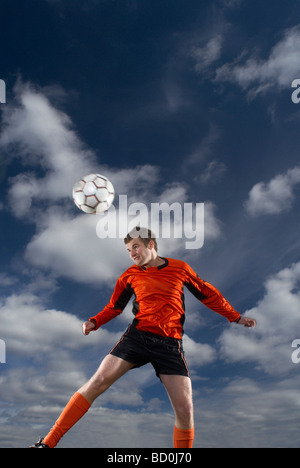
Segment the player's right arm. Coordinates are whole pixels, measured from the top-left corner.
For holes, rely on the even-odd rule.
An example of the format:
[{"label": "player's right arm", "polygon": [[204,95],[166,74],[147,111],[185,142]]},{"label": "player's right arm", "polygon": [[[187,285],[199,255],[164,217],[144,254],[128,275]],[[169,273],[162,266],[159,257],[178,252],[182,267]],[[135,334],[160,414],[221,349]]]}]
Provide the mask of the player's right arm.
[{"label": "player's right arm", "polygon": [[83,333],[87,335],[93,330],[97,330],[101,326],[107,323],[114,318],[123,312],[124,309],[128,303],[134,292],[128,279],[128,275],[123,274],[118,280],[115,287],[113,294],[109,303],[106,307],[95,316],[90,318],[89,321],[84,323],[82,327],[83,329]]}]

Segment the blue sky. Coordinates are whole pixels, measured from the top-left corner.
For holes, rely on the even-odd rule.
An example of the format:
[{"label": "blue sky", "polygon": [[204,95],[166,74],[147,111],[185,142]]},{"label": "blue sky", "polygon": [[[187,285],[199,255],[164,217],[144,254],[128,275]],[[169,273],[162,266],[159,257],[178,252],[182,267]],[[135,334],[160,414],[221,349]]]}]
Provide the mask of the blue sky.
[{"label": "blue sky", "polygon": [[[89,172],[101,172],[116,186],[116,204],[120,194],[148,206],[156,202],[205,203],[205,240],[202,249],[187,250],[183,239],[160,240],[159,247],[161,255],[184,259],[206,280],[214,284],[239,311],[257,319],[258,327],[253,331],[229,324],[186,293],[185,347],[193,381],[196,429],[195,447],[299,447],[298,426],[300,367],[292,362],[292,341],[300,338],[299,145],[300,104],[292,103],[292,82],[300,77],[300,0],[285,2],[234,0],[195,1],[78,0],[3,0],[1,6],[0,78],[6,82],[6,104],[0,104],[1,129],[0,134],[0,339],[6,343],[6,364],[0,364],[0,447],[25,447],[49,429],[71,395],[88,379],[131,320],[130,308],[98,332],[86,337],[81,334],[81,323],[108,303],[117,277],[131,264],[121,239],[98,239],[96,232],[98,218],[80,213],[72,201],[72,185]],[[62,440],[61,447],[171,447],[174,416],[164,390],[149,366],[129,373],[95,403],[89,414]]]}]

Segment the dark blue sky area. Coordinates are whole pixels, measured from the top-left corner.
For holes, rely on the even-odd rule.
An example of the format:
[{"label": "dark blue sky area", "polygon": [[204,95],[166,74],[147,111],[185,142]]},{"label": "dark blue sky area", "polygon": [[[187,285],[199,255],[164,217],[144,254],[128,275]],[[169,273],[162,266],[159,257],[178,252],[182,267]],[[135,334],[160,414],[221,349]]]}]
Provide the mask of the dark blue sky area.
[{"label": "dark blue sky area", "polygon": [[[235,60],[244,48],[255,48],[261,58],[267,56],[273,42],[280,38],[278,28],[283,29],[295,24],[296,2],[269,5],[262,2],[249,3],[237,11],[223,7],[221,2],[207,6],[207,2],[136,2],[46,2],[29,0],[26,4],[16,1],[4,2],[1,28],[3,63],[2,73],[12,87],[18,73],[24,81],[35,78],[35,82],[41,86],[58,85],[70,91],[65,109],[72,111],[77,129],[88,144],[95,148],[115,165],[128,165],[128,159],[137,162],[145,157],[155,164],[164,160],[169,165],[169,161],[177,163],[193,152],[207,132],[214,114],[222,122],[232,118],[244,121],[247,128],[235,131],[235,139],[249,136],[255,145],[255,137],[261,142],[257,129],[266,130],[265,113],[243,101],[242,95],[232,90],[230,102],[222,92],[222,84],[213,82],[211,74],[202,77],[194,73],[194,64],[188,49],[196,45],[202,46],[206,36],[215,30],[223,30],[227,39],[222,51],[222,58],[231,61]],[[172,116],[161,112],[160,103],[165,100],[165,88],[172,86],[184,90],[184,97],[194,104],[182,108]],[[252,114],[262,120],[255,130],[248,125]],[[236,160],[239,156],[228,149],[231,155]],[[237,127],[234,119],[230,128]],[[251,150],[255,159],[255,146]]]}]

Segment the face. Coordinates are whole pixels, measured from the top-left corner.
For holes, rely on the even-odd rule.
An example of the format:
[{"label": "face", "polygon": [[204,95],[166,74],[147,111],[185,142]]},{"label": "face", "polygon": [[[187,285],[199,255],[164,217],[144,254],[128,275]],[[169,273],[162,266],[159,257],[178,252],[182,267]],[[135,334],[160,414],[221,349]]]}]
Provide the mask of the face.
[{"label": "face", "polygon": [[130,241],[126,246],[131,258],[136,265],[138,266],[142,266],[150,262],[152,258],[153,241],[150,241],[147,247],[144,245],[143,241],[139,238]]}]

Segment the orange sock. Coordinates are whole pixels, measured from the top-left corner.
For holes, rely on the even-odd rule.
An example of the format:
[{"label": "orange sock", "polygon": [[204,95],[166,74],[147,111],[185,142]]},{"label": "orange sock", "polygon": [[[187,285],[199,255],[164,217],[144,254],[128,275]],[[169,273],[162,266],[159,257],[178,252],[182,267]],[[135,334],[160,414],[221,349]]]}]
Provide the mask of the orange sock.
[{"label": "orange sock", "polygon": [[89,409],[91,405],[80,393],[76,392],[72,397],[52,428],[49,433],[44,439],[43,442],[51,448],[55,447],[63,436]]},{"label": "orange sock", "polygon": [[193,444],[194,436],[194,428],[189,430],[186,430],[178,429],[175,425],[174,430],[174,448],[192,448]]}]

